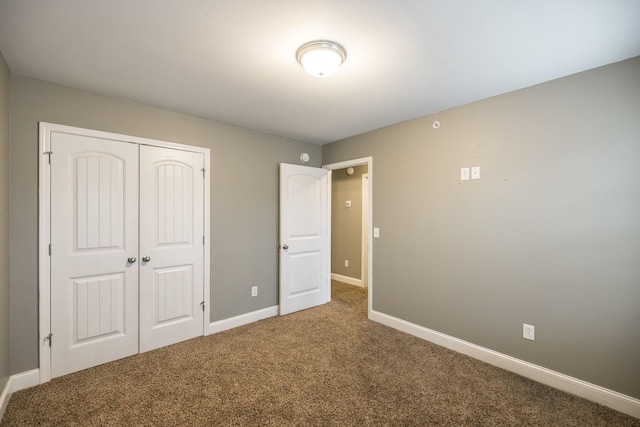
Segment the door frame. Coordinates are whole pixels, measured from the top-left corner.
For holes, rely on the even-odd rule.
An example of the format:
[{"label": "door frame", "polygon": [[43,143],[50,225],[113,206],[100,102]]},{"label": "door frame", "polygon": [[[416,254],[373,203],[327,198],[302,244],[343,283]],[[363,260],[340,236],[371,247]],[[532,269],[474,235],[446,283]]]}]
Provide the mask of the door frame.
[{"label": "door frame", "polygon": [[368,289],[368,279],[369,269],[368,271],[369,258],[368,254],[370,249],[368,235],[368,230],[371,228],[369,223],[370,215],[369,217],[370,212],[369,199],[370,195],[369,186],[369,174],[367,173],[361,176],[361,184],[362,192],[361,196],[362,202],[362,222],[361,253],[361,278],[363,287]]},{"label": "door frame", "polygon": [[203,200],[204,204],[204,218],[203,231],[204,235],[203,284],[203,292],[205,304],[203,318],[203,335],[207,335],[210,316],[210,185],[211,178],[210,165],[210,149],[206,148],[127,135],[88,129],[45,122],[39,122],[38,188],[38,286],[39,296],[38,301],[39,329],[38,333],[39,361],[39,378],[41,384],[51,380],[51,352],[48,341],[51,328],[51,312],[50,277],[51,261],[49,254],[51,223],[51,196],[49,156],[55,155],[51,150],[51,134],[55,132],[115,140],[129,143],[175,149],[204,154],[204,171],[205,175]]},{"label": "door frame", "polygon": [[[369,246],[367,267],[368,269],[368,318],[371,319],[372,313],[373,289],[373,276],[372,272],[373,266],[373,217],[373,157],[367,157],[359,158],[323,165],[322,167],[331,171],[350,167],[354,167],[363,165],[367,165],[368,169],[369,181],[368,193],[369,197],[368,202],[368,215],[369,223],[367,240]],[[329,226],[331,230],[331,205],[332,181],[329,180]]]}]

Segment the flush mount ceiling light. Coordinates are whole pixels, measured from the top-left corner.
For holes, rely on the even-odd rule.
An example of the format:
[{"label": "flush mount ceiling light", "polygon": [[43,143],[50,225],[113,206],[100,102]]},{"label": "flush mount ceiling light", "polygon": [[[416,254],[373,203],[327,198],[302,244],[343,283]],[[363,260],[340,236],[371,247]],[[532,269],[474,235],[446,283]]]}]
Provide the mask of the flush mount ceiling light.
[{"label": "flush mount ceiling light", "polygon": [[334,74],[346,58],[346,50],[339,44],[331,41],[323,40],[318,40],[307,43],[301,46],[296,53],[296,59],[302,65],[306,72],[315,77],[325,78]]}]

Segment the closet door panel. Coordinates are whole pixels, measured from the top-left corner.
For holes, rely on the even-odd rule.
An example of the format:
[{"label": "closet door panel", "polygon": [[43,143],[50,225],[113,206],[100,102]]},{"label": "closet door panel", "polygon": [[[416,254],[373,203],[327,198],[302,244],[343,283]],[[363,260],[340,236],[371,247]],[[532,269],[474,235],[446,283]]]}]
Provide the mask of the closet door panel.
[{"label": "closet door panel", "polygon": [[203,176],[204,154],[157,147],[141,146],[140,157],[140,281],[140,353],[202,335],[204,331],[203,302],[204,211],[203,206],[204,180]]},{"label": "closet door panel", "polygon": [[51,375],[56,377],[138,353],[138,262],[131,262],[138,254],[138,145],[70,133],[56,132],[51,137],[51,295]]}]

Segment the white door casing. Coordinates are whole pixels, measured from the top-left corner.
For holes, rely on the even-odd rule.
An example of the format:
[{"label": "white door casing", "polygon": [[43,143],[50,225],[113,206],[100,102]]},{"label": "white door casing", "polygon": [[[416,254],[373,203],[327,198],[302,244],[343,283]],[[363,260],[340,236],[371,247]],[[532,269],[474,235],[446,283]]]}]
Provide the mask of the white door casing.
[{"label": "white door casing", "polygon": [[330,171],[324,169],[280,163],[280,273],[279,306],[281,315],[287,314],[326,303],[330,298],[330,248],[328,190],[328,182],[330,178]]},{"label": "white door casing", "polygon": [[[210,255],[209,228],[210,209],[209,204],[210,181],[202,178],[209,165],[209,149],[41,122],[39,138],[42,156],[39,165],[39,337],[40,383],[55,377],[143,351],[140,343],[147,337],[148,350],[203,334],[209,317],[209,299]],[[157,313],[158,303],[154,306],[139,298],[141,292],[150,288],[138,285],[144,271],[161,278],[151,288],[164,287],[165,295],[178,299],[169,305],[166,297],[160,328],[141,329],[143,313]],[[167,232],[146,244],[143,240],[149,239],[149,229],[142,230],[140,215],[151,215],[146,202],[138,213],[139,197],[158,195],[160,187],[165,188],[162,203],[156,202],[156,207],[163,206],[162,214],[153,213]],[[148,171],[145,159],[156,162],[151,178],[138,176],[144,170]],[[193,303],[182,305],[184,294],[190,294]],[[176,311],[177,306],[188,306],[181,314]],[[152,186],[152,194],[138,185]],[[150,255],[149,262],[142,262],[143,255]],[[183,191],[174,191],[179,182]],[[185,208],[185,202],[191,202],[191,208]],[[185,224],[187,215],[192,224]]]},{"label": "white door casing", "polygon": [[203,271],[204,236],[203,227],[203,180],[204,154],[147,146],[140,146],[140,297],[140,353],[203,335],[204,316],[202,306],[204,302]]},{"label": "white door casing", "polygon": [[361,254],[361,275],[363,287],[368,288],[368,283],[369,241],[369,195],[369,177],[368,173],[362,175],[362,185],[361,189],[362,199],[362,215]]},{"label": "white door casing", "polygon": [[51,240],[52,244],[51,267],[51,330],[56,332],[52,341],[51,375],[55,377],[138,353],[138,263],[129,257],[138,257],[138,146],[128,143],[56,132],[51,139],[51,150],[57,154],[51,158]]}]

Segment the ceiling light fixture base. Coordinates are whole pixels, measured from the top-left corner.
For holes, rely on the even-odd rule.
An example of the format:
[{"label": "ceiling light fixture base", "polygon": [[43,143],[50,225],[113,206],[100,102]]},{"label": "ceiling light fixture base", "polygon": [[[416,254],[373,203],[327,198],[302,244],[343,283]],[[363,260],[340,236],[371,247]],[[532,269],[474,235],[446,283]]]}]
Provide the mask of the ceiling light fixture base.
[{"label": "ceiling light fixture base", "polygon": [[316,40],[305,44],[298,48],[296,55],[297,60],[309,74],[315,77],[325,78],[334,74],[342,63],[345,61],[347,56],[345,48],[341,45],[335,42],[327,40]]}]

